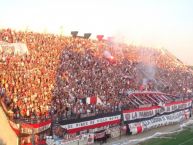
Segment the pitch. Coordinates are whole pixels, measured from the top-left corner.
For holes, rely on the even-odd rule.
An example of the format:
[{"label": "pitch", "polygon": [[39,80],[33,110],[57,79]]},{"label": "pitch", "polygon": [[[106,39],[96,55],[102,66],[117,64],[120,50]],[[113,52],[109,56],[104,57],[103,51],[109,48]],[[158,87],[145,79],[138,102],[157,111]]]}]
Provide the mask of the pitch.
[{"label": "pitch", "polygon": [[139,144],[140,145],[193,145],[193,126],[190,126],[188,127],[184,130],[180,132],[174,134],[166,135],[161,137],[157,137],[144,142]]}]

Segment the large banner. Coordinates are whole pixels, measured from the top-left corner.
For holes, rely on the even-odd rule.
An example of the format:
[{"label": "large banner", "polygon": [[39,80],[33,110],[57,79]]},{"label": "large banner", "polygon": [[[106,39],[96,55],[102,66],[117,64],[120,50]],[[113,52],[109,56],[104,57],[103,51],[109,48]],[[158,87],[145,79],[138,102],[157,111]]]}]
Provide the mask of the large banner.
[{"label": "large banner", "polygon": [[21,126],[21,133],[24,134],[30,134],[34,133],[34,134],[42,132],[48,129],[49,127],[50,129],[51,124],[51,120],[50,120],[36,124],[30,124],[22,123]]},{"label": "large banner", "polygon": [[141,108],[130,110],[124,110],[123,113],[123,120],[126,122],[135,122],[140,119],[144,119],[154,117],[154,116],[166,113],[170,113],[172,112],[181,110],[189,108],[192,106],[192,100],[185,100],[187,101],[174,102],[166,104],[162,104],[162,106],[157,106]]},{"label": "large banner", "polygon": [[173,113],[168,115],[164,115],[157,117],[152,118],[152,119],[139,122],[133,123],[128,124],[128,133],[131,134],[138,134],[146,130],[153,129],[151,128],[156,128],[161,126],[177,123],[183,121],[189,118],[190,116],[190,110],[188,109],[186,110],[185,110]]},{"label": "large banner", "polygon": [[61,127],[67,129],[67,133],[75,133],[80,131],[85,130],[96,128],[100,128],[101,127],[115,124],[119,124],[121,120],[121,114],[120,112],[116,112],[114,113],[110,113],[98,115],[84,118],[77,119],[65,121],[63,121],[60,123]]}]

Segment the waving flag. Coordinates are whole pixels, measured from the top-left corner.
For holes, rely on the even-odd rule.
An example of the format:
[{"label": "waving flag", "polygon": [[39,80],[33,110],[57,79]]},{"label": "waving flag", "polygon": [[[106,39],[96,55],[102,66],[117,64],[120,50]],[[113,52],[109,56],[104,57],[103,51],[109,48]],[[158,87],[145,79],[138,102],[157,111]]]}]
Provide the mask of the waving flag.
[{"label": "waving flag", "polygon": [[89,104],[102,104],[102,102],[100,98],[96,96],[91,96],[93,97],[87,97],[86,99],[86,103]]}]

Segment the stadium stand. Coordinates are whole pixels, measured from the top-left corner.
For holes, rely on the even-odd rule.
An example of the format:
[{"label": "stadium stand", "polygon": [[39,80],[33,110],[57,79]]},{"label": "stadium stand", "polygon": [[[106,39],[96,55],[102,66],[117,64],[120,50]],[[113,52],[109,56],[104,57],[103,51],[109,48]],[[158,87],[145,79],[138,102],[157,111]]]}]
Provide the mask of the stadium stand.
[{"label": "stadium stand", "polygon": [[[6,106],[10,118],[17,121],[27,123],[35,123],[47,120],[51,118],[55,121],[72,119],[73,118],[83,118],[86,116],[93,116],[99,114],[109,113],[126,109],[131,109],[138,108],[145,105],[157,105],[161,102],[164,103],[173,101],[176,99],[184,99],[192,96],[193,84],[193,76],[192,71],[176,58],[170,54],[167,50],[162,49],[144,48],[123,44],[118,44],[104,40],[97,41],[89,39],[67,37],[51,34],[44,34],[32,32],[19,32],[9,29],[2,29],[0,32],[0,70],[0,88],[1,102]],[[9,44],[16,43],[23,43],[27,45],[29,53],[21,55],[14,54],[12,48],[8,45],[3,45],[5,42]],[[144,92],[155,92],[162,93],[159,97],[155,95],[145,96],[140,97],[138,92]],[[4,49],[8,49],[9,46],[9,52],[5,53]],[[130,92],[133,95],[129,96]]]}]

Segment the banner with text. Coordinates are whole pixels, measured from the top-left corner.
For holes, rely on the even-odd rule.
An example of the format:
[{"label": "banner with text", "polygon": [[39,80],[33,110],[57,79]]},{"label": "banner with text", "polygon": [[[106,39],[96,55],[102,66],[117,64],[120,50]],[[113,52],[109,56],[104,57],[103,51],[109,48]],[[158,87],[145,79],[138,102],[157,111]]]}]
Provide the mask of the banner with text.
[{"label": "banner with text", "polygon": [[50,120],[36,124],[30,124],[22,123],[21,126],[21,133],[26,134],[30,134],[34,133],[34,134],[42,132],[48,129],[49,127],[50,129],[51,124],[51,120]]},{"label": "banner with text", "polygon": [[130,110],[124,110],[123,113],[123,121],[128,122],[134,122],[139,119],[142,119],[154,117],[154,116],[166,113],[171,113],[178,110],[178,111],[181,110],[189,108],[192,106],[192,100],[185,100],[187,101],[174,102],[166,104],[164,104],[161,106],[157,106],[141,108]]},{"label": "banner with text", "polygon": [[190,116],[190,110],[188,109],[186,110],[185,110],[173,113],[168,115],[164,115],[157,117],[152,118],[152,119],[139,122],[133,123],[128,124],[128,133],[131,134],[138,134],[146,130],[148,130],[154,128],[160,127],[166,125],[177,123],[185,120],[189,118]]},{"label": "banner with text", "polygon": [[96,128],[100,128],[101,127],[115,124],[119,124],[121,120],[121,112],[116,112],[114,113],[110,113],[98,115],[85,118],[76,119],[69,121],[64,121],[60,123],[61,127],[67,129],[67,133],[75,133],[80,131],[85,130]]}]

